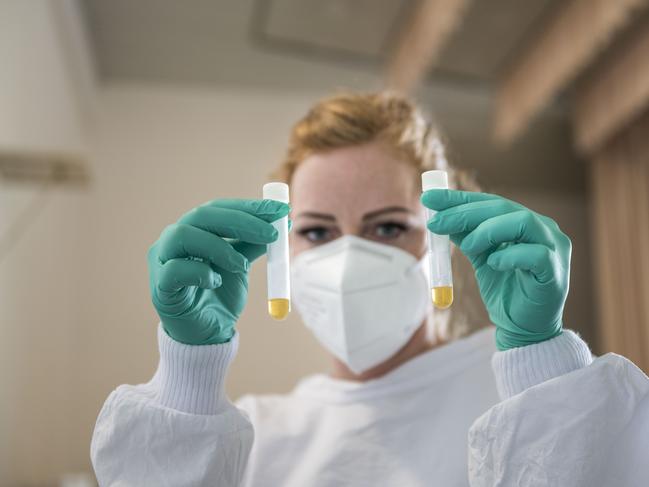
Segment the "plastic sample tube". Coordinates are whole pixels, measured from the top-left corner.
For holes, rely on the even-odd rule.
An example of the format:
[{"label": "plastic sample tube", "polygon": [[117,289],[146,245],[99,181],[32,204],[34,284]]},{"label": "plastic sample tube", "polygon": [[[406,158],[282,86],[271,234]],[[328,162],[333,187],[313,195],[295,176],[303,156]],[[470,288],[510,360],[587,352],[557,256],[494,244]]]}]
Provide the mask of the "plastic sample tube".
[{"label": "plastic sample tube", "polygon": [[[272,223],[278,233],[277,241],[267,245],[267,277],[268,311],[270,316],[276,320],[284,320],[290,312],[290,282],[288,228],[288,215]],[[289,188],[287,184],[279,182],[273,182],[263,185],[263,197],[289,204]]]},{"label": "plastic sample tube", "polygon": [[[453,289],[450,244],[449,235],[438,235],[429,231],[427,237],[428,242],[429,276],[432,300],[435,307],[439,309],[446,309],[450,307],[453,301]],[[448,179],[447,172],[442,170],[431,170],[422,174],[422,191],[427,191],[433,189],[448,189]],[[437,212],[427,208],[427,221],[431,219]]]}]

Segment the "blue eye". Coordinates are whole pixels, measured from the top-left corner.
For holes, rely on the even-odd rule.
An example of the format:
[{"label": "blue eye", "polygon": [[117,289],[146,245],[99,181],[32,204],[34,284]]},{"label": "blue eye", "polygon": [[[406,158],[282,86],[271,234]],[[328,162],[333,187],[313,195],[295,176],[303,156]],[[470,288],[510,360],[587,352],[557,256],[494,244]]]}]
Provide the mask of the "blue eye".
[{"label": "blue eye", "polygon": [[397,238],[403,234],[407,230],[406,226],[400,223],[389,222],[387,223],[378,224],[374,229],[374,237],[379,239],[388,240]]},{"label": "blue eye", "polygon": [[331,240],[332,232],[328,229],[324,227],[313,227],[300,230],[296,233],[305,238],[309,241],[313,243],[321,243],[325,241]]}]

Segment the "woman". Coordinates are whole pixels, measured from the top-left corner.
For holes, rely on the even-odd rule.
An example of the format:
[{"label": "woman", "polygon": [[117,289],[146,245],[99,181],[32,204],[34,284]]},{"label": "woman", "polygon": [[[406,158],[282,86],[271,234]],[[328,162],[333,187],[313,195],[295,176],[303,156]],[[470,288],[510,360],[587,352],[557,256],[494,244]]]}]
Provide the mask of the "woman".
[{"label": "woman", "polygon": [[[319,102],[294,128],[280,176],[291,185],[293,226],[291,240],[294,305],[332,358],[332,373],[305,379],[287,396],[246,396],[232,406],[222,391],[228,365],[237,351],[236,323],[246,303],[249,266],[277,236],[270,223],[290,212],[287,205],[269,200],[215,200],[191,211],[165,229],[148,254],[152,300],[159,315],[160,364],[149,384],[120,387],[110,395],[99,416],[92,443],[92,461],[101,485],[392,486],[445,485],[606,485],[604,478],[638,480],[634,473],[605,470],[620,445],[630,446],[624,460],[632,459],[643,430],[630,431],[649,393],[647,378],[626,360],[614,356],[593,360],[586,344],[576,334],[563,329],[562,316],[569,283],[570,241],[550,219],[495,195],[457,191],[429,191],[420,199],[420,173],[445,165],[440,140],[411,103],[398,95],[341,95]],[[422,266],[427,229],[448,235],[472,264],[484,304],[494,326],[447,344],[426,330],[434,316]],[[394,303],[389,312],[376,313],[377,301]],[[423,205],[439,212],[426,223]],[[616,424],[603,427],[602,422],[619,412]],[[596,426],[599,434],[584,433]]]}]

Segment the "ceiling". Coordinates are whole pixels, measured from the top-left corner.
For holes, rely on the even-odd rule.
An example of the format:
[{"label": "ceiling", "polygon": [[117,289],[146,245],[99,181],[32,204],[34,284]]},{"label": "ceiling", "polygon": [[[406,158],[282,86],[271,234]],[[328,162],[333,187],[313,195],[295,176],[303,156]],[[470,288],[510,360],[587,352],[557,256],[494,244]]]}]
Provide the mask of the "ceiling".
[{"label": "ceiling", "polygon": [[[416,0],[84,0],[82,4],[102,82],[143,82],[214,87],[225,86],[327,92],[337,88],[366,89],[379,88],[391,47],[416,5]],[[473,0],[460,27],[444,49],[419,96],[421,102],[433,108],[449,138],[455,162],[479,172],[483,180],[496,185],[503,183],[574,190],[584,190],[584,168],[575,159],[570,140],[569,124],[560,102],[543,114],[519,142],[506,151],[500,151],[492,145],[490,137],[494,86],[499,76],[561,0]],[[559,181],[551,175],[562,173]]]},{"label": "ceiling", "polygon": [[[372,71],[381,70],[400,31],[413,11],[416,0],[140,0],[85,0],[83,4],[97,54],[101,74],[107,79],[159,80],[200,84],[233,81],[255,84],[279,78],[294,79],[296,74],[283,67],[304,68],[303,61],[355,64]],[[473,81],[493,82],[534,29],[556,5],[558,0],[472,0],[458,32],[453,36],[440,57],[431,76],[444,76]],[[262,69],[266,76],[259,77]]]}]

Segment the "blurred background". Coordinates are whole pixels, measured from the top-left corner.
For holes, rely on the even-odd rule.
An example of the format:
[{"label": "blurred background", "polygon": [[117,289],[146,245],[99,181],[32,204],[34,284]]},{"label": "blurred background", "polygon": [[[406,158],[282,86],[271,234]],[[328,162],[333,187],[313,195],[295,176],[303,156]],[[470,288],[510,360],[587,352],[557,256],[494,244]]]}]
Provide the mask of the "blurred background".
[{"label": "blurred background", "polygon": [[[88,447],[96,416],[105,398],[118,384],[148,382],[157,364],[156,315],[149,301],[145,253],[164,227],[193,206],[217,197],[260,197],[261,186],[282,157],[290,127],[318,98],[340,89],[373,90],[388,87],[409,93],[436,119],[446,137],[450,162],[474,173],[485,188],[517,200],[556,220],[574,243],[571,288],[564,325],[579,331],[597,354],[618,351],[649,371],[649,15],[646,0],[0,0],[0,467],[0,486],[93,486]],[[327,369],[324,354],[295,316],[279,325],[266,316],[264,265],[252,268],[250,301],[239,326],[242,346],[229,376],[228,390],[233,399],[244,393],[288,392],[303,375]]]}]

